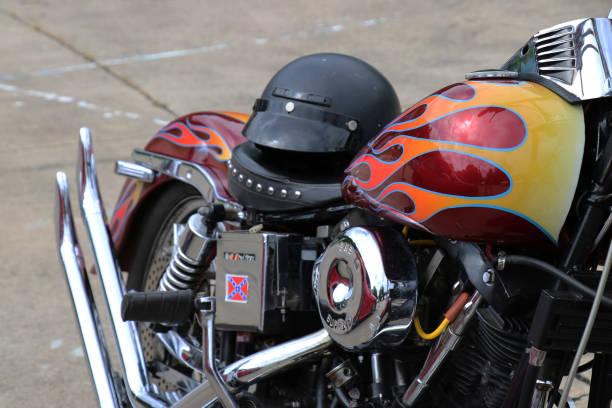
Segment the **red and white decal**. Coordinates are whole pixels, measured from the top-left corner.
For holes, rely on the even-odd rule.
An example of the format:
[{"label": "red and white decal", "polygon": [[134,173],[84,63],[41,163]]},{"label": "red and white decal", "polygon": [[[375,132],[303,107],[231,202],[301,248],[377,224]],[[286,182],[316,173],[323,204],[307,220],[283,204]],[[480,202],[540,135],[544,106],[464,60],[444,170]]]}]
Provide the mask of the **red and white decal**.
[{"label": "red and white decal", "polygon": [[225,302],[248,303],[248,276],[244,275],[237,275],[227,274],[225,280],[226,278],[226,285]]}]

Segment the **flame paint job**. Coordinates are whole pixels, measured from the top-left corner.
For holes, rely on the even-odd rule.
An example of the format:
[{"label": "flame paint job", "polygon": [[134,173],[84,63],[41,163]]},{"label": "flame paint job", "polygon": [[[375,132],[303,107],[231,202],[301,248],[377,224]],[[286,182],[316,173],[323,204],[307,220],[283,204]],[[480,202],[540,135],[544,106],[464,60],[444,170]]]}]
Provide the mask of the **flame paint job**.
[{"label": "flame paint job", "polygon": [[191,122],[188,116],[184,121],[176,121],[169,124],[158,132],[155,138],[163,138],[180,146],[187,147],[193,147],[204,150],[208,150],[218,161],[227,161],[231,156],[231,151],[223,137],[213,129],[203,126],[199,126]]},{"label": "flame paint job", "polygon": [[120,196],[116,204],[111,220],[110,227],[112,238],[116,242],[124,228],[126,216],[139,200],[144,187],[145,183],[134,179],[128,178],[120,194]]},{"label": "flame paint job", "polygon": [[205,167],[220,188],[218,192],[224,198],[233,199],[227,190],[227,165],[234,147],[246,141],[241,132],[248,115],[238,113],[220,112],[202,112],[191,114],[177,119],[160,130],[144,149],[152,152],[162,154],[193,163]]},{"label": "flame paint job", "polygon": [[[181,117],[170,123],[159,131],[146,146],[145,150],[197,164],[205,168],[218,186],[217,192],[223,197],[233,199],[227,190],[227,164],[233,148],[246,140],[241,133],[243,127],[249,116],[245,114],[233,112],[200,112]],[[120,256],[131,223],[141,205],[147,198],[149,194],[171,179],[166,176],[157,177],[153,184],[147,184],[128,178],[124,184],[111,219],[110,229],[116,248]]]},{"label": "flame paint job", "polygon": [[471,81],[448,86],[417,103],[390,124],[360,152],[346,171],[342,192],[347,200],[400,223],[409,224],[437,235],[463,240],[491,242],[506,244],[556,242],[573,198],[579,174],[584,146],[584,121],[581,107],[570,105],[545,88],[532,82],[504,81]]}]

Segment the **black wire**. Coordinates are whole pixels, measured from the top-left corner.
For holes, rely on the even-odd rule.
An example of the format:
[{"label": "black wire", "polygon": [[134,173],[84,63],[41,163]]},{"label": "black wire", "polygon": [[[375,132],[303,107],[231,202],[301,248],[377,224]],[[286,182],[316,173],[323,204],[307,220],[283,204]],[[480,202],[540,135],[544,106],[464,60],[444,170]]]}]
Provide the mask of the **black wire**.
[{"label": "black wire", "polygon": [[330,358],[323,358],[320,363],[317,371],[316,386],[316,392],[315,396],[316,400],[316,408],[324,408],[327,397],[326,392],[326,379],[325,374],[328,370],[330,365]]},{"label": "black wire", "polygon": [[[584,294],[594,298],[596,295],[596,291],[570,276],[563,271],[547,263],[532,257],[517,255],[509,255],[505,257],[505,262],[509,264],[516,264],[534,267],[551,275],[562,281],[571,287],[583,293]],[[611,299],[603,295],[601,303],[610,308],[612,308],[612,299]]]}]

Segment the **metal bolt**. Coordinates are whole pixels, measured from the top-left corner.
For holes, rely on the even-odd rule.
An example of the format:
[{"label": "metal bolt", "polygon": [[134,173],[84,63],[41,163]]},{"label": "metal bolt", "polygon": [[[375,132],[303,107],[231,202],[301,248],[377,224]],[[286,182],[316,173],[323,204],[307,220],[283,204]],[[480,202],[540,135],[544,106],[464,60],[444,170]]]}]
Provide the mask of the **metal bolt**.
[{"label": "metal bolt", "polygon": [[261,192],[263,188],[263,186],[259,183],[255,185],[257,186],[255,187],[256,191]]},{"label": "metal bolt", "polygon": [[489,269],[483,273],[482,278],[483,282],[488,285],[492,285],[494,283],[495,277],[493,270]]},{"label": "metal bolt", "polygon": [[352,389],[348,391],[348,396],[353,400],[358,400],[360,397],[360,392],[358,388],[352,388]]},{"label": "metal bolt", "polygon": [[460,280],[459,280],[455,282],[452,287],[452,292],[454,295],[458,294],[463,290],[464,286],[463,282]]},{"label": "metal bolt", "polygon": [[301,191],[297,191],[297,189],[294,193],[294,198],[299,199],[301,196]]},{"label": "metal bolt", "polygon": [[498,254],[496,268],[499,270],[504,270],[506,262],[506,260],[505,256],[506,256],[505,252],[501,251]]},{"label": "metal bolt", "polygon": [[280,194],[281,198],[286,198],[288,193],[286,189],[281,189]]},{"label": "metal bolt", "polygon": [[346,219],[342,221],[340,225],[340,230],[343,231],[344,231],[350,227],[350,222]]},{"label": "metal bolt", "polygon": [[350,120],[350,121],[346,123],[348,129],[352,132],[358,129],[358,125],[357,121],[353,120]]},{"label": "metal bolt", "polygon": [[250,179],[247,179],[246,184],[247,187],[251,187],[253,184],[253,183],[252,179],[248,178]]},{"label": "metal bolt", "polygon": [[292,102],[288,102],[285,106],[285,110],[289,113],[291,113],[295,108],[295,104]]},{"label": "metal bolt", "polygon": [[267,194],[269,195],[273,195],[275,191],[274,187],[270,186],[269,186],[267,190]]}]

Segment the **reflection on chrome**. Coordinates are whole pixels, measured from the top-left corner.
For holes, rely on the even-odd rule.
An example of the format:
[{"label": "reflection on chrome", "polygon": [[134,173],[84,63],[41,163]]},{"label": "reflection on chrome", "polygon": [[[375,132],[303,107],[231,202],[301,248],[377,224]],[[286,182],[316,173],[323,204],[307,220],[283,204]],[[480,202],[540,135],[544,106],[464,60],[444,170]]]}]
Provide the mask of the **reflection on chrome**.
[{"label": "reflection on chrome", "polygon": [[163,407],[167,405],[159,396],[155,395],[150,384],[135,322],[124,322],[121,317],[121,303],[125,291],[117,262],[114,256],[113,245],[105,220],[105,215],[99,192],[90,132],[88,128],[81,128],[80,133],[78,178],[79,182],[79,193],[83,218],[87,227],[104,295],[111,319],[122,365],[123,377],[128,389],[128,396],[132,405],[138,406]]},{"label": "reflection on chrome", "polygon": [[111,374],[110,363],[100,326],[92,292],[85,269],[81,250],[76,237],[72,212],[69,200],[68,184],[66,174],[58,171],[56,178],[56,227],[58,251],[65,270],[65,273],[75,312],[80,329],[83,343],[89,364],[94,387],[97,394],[99,405],[105,407],[120,407],[118,393],[114,385]]}]

